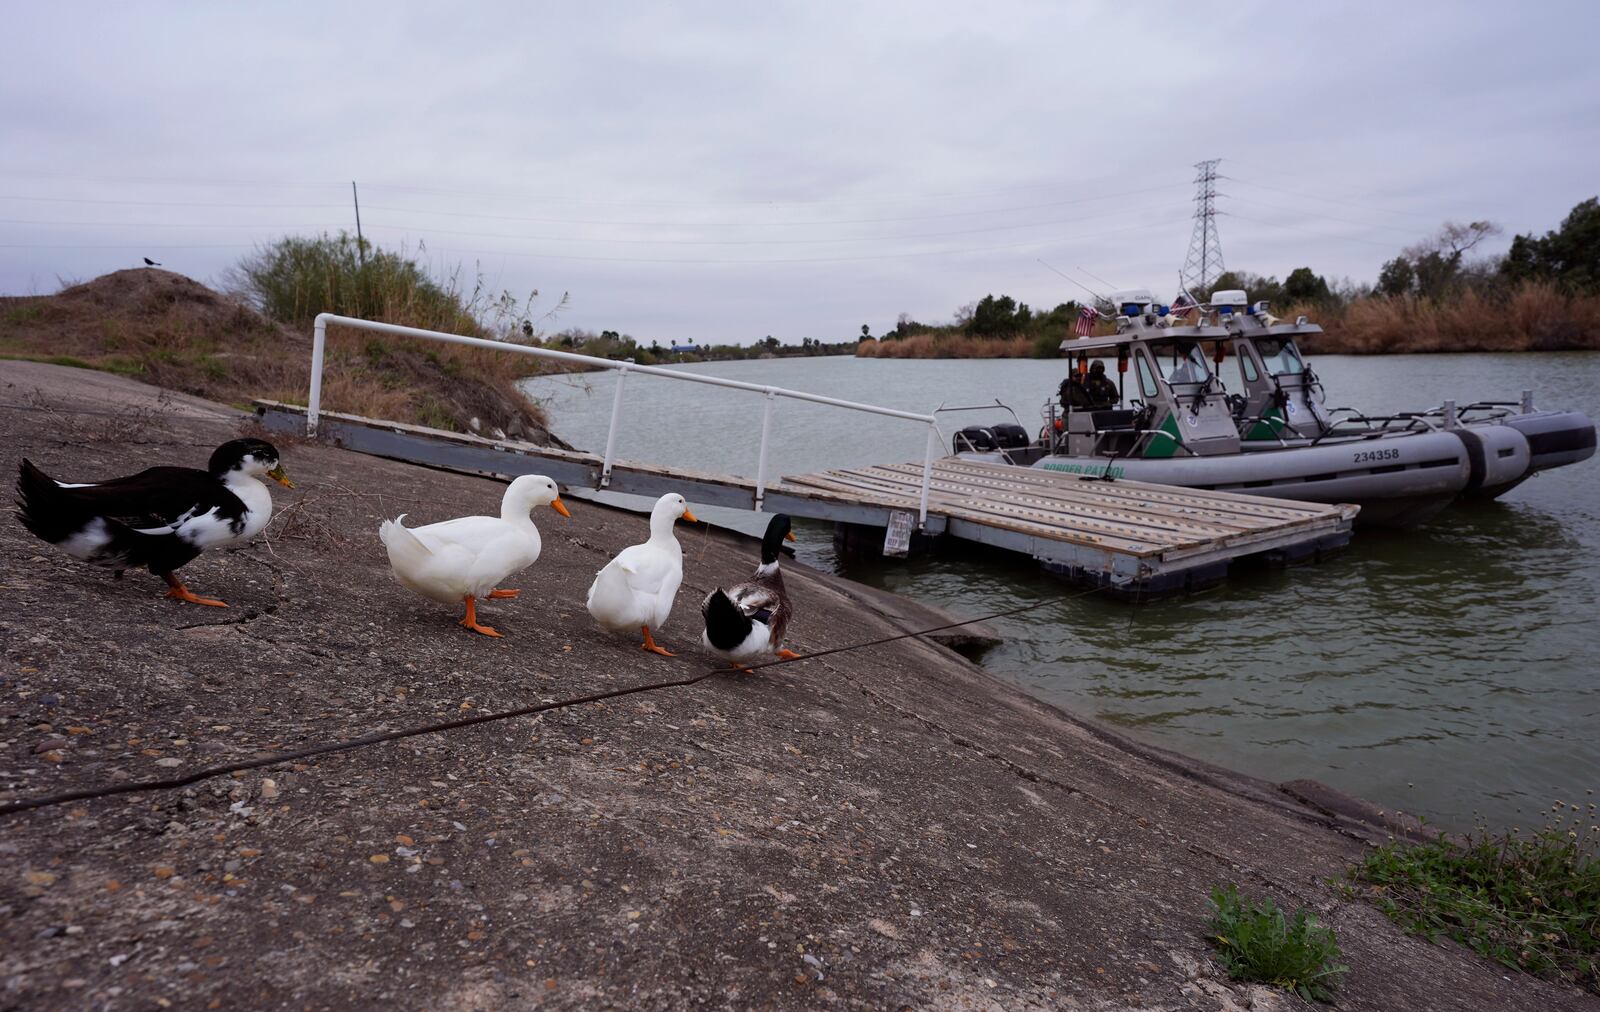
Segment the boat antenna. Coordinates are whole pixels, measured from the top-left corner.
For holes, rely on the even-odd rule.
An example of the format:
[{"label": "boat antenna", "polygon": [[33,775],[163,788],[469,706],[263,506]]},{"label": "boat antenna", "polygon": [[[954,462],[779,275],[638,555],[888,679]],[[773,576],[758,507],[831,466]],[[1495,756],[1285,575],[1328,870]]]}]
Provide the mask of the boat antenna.
[{"label": "boat antenna", "polygon": [[1046,262],[1041,258],[1036,258],[1037,262],[1044,266],[1049,270],[1087,292],[1096,302],[1108,302],[1107,298]]},{"label": "boat antenna", "polygon": [[1114,290],[1116,286],[1079,266],[1076,269],[1080,272],[1107,286],[1107,287]]},{"label": "boat antenna", "polygon": [[1203,305],[1188,289],[1185,281],[1180,271],[1177,287],[1178,291],[1189,298],[1192,304],[1198,307]]}]

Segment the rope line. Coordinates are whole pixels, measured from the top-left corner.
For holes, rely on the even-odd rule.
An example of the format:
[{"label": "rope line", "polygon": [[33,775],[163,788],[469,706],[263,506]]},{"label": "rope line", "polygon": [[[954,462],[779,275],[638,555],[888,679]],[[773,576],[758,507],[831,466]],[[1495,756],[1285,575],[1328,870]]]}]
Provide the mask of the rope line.
[{"label": "rope line", "polygon": [[[398,740],[457,729],[663,689],[692,686],[715,675],[740,670],[732,667],[715,667],[689,677],[644,684],[503,711],[391,731],[377,732],[352,739],[320,744],[243,761],[208,767],[182,777],[134,782],[74,790],[0,805],[0,817],[73,802],[126,794],[175,789],[219,776],[311,758]],[[793,664],[834,654],[853,651],[1028,612],[1052,604],[1067,602],[1101,591],[1100,586],[1073,595],[1055,597],[1007,610],[929,628],[823,650],[790,659],[783,659],[745,666],[748,671]]]}]

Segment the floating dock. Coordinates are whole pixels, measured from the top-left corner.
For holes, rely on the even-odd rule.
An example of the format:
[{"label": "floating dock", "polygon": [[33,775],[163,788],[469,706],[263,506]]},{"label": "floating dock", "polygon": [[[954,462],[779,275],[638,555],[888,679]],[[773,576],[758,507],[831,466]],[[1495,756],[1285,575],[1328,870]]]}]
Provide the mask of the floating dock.
[{"label": "floating dock", "polygon": [[[1028,555],[1052,572],[1130,596],[1154,596],[1198,590],[1219,583],[1234,562],[1248,558],[1280,563],[1315,560],[1348,544],[1357,506],[1328,505],[1117,480],[1104,481],[1068,474],[950,458],[934,460],[926,523],[915,541],[919,547],[948,537]],[[886,531],[904,531],[917,517],[923,472],[922,463],[849,468],[786,477],[759,490],[754,479],[614,459],[606,482],[602,456],[323,411],[317,424],[318,438],[346,449],[419,464],[503,475],[541,473],[566,486],[653,497],[675,490],[694,503],[751,510],[758,502],[764,511],[836,523],[839,542],[849,550],[884,551]],[[306,432],[306,408],[258,400],[257,413],[269,431],[299,434]]]}]

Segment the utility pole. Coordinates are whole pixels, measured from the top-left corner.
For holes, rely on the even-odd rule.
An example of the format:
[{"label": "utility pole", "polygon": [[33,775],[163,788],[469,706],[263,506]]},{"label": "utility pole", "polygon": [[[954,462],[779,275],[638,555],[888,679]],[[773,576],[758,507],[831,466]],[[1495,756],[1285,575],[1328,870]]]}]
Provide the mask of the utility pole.
[{"label": "utility pole", "polygon": [[1185,262],[1180,275],[1180,283],[1188,290],[1208,292],[1210,286],[1225,270],[1215,219],[1217,213],[1215,209],[1217,167],[1221,159],[1213,159],[1196,163],[1194,227]]},{"label": "utility pole", "polygon": [[362,233],[359,209],[359,200],[357,189],[356,182],[352,180],[352,192],[355,210],[355,217],[358,234],[358,256],[362,267],[365,262],[364,251],[364,240]]}]

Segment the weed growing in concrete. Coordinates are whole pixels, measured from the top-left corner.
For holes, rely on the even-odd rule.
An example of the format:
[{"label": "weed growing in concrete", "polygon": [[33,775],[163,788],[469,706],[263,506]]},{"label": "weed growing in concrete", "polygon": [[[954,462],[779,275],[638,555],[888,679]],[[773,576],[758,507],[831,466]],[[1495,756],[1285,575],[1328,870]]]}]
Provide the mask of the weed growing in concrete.
[{"label": "weed growing in concrete", "polygon": [[1421,844],[1391,843],[1377,850],[1351,872],[1357,894],[1365,896],[1406,930],[1432,940],[1443,934],[1504,965],[1577,984],[1600,995],[1600,831],[1594,807],[1557,801],[1547,813],[1544,827],[1527,835],[1516,829],[1495,834],[1482,827],[1459,842],[1443,838]]},{"label": "weed growing in concrete", "polygon": [[1338,962],[1342,955],[1332,929],[1320,924],[1308,909],[1301,908],[1288,918],[1271,899],[1260,901],[1243,898],[1232,885],[1213,889],[1210,903],[1213,913],[1209,931],[1219,962],[1234,980],[1264,983],[1286,989],[1308,1000],[1330,1001],[1338,982],[1348,968]]}]

